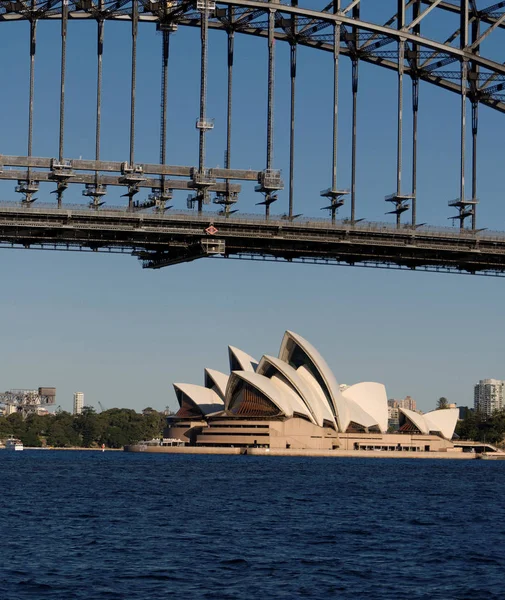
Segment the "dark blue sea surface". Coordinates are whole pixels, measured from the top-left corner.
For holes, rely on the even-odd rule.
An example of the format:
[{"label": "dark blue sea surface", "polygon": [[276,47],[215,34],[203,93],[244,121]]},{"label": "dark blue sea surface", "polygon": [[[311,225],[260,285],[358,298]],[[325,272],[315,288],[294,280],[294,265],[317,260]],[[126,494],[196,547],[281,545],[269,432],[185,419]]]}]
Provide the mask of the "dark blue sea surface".
[{"label": "dark blue sea surface", "polygon": [[0,600],[161,599],[167,598],[236,600],[293,598],[499,600],[505,599],[505,462],[392,459],[316,459],[234,456],[184,456],[58,451],[27,451],[20,453],[1,451],[0,460]]}]

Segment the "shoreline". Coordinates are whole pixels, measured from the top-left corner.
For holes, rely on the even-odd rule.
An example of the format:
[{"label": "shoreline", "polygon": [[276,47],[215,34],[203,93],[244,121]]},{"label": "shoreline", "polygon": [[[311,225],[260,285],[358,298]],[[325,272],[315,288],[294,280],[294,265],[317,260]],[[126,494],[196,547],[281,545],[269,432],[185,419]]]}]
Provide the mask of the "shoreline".
[{"label": "shoreline", "polygon": [[[125,452],[151,454],[208,455],[228,455],[292,457],[323,458],[365,458],[412,459],[472,460],[486,458],[476,453],[452,451],[436,452],[417,452],[349,450],[332,450],[268,448],[243,448],[221,447],[173,446],[174,447],[157,446],[131,445],[123,448],[92,448],[70,447],[66,448],[50,447],[25,447],[24,450],[51,451],[118,452]],[[491,459],[498,458],[492,456],[485,457]]]},{"label": "shoreline", "polygon": [[173,447],[132,445],[124,448],[125,452],[157,454],[236,455],[259,456],[271,456],[341,458],[363,458],[432,459],[475,460],[479,456],[475,453],[465,452],[415,452],[344,450],[312,450],[251,448],[211,447]]},{"label": "shoreline", "polygon": [[[59,451],[92,451],[103,452],[101,447],[95,448],[73,447],[30,447],[26,446],[23,450],[52,451],[52,450]],[[124,449],[113,448],[105,448],[103,451],[108,452],[120,452]],[[4,447],[0,447],[0,451],[5,449]]]}]

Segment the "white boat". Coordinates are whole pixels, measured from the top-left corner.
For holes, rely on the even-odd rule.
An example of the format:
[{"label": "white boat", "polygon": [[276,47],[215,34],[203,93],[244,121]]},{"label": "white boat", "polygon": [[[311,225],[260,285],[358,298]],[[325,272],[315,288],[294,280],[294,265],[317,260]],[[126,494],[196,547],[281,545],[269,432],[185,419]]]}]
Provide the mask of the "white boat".
[{"label": "white boat", "polygon": [[18,439],[15,438],[11,436],[10,438],[5,441],[5,449],[8,450],[19,451],[23,451],[24,447],[22,442]]}]

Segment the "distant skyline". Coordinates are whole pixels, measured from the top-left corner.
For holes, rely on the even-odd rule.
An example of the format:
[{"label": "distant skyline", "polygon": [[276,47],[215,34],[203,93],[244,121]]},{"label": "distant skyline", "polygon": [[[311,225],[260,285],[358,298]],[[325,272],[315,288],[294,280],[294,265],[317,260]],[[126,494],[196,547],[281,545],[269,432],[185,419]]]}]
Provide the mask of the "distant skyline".
[{"label": "distant skyline", "polygon": [[[458,404],[473,406],[473,385],[484,378],[505,379],[503,342],[505,283],[503,279],[376,269],[263,263],[205,259],[156,271],[143,271],[136,259],[127,256],[1,249],[1,390],[55,385],[58,405],[71,412],[74,391],[85,392],[85,404],[136,408],[177,406],[171,382],[203,383],[204,366],[227,371],[226,345],[232,344],[259,358],[261,352],[276,354],[284,330],[292,329],[311,341],[326,359],[341,384],[369,380],[385,383],[389,398],[413,397],[422,411],[432,409],[441,395]],[[361,63],[358,124],[358,218],[393,222],[383,198],[395,188],[396,126],[396,74]],[[298,87],[295,212],[326,218],[319,192],[331,184],[331,55],[300,47]],[[450,225],[447,202],[458,196],[459,97],[421,83],[418,206],[418,221],[436,225]],[[247,168],[265,168],[266,42],[237,35],[232,166]],[[199,73],[199,31],[181,28],[172,38],[169,78],[169,134],[167,162],[196,165]],[[66,156],[94,157],[95,23],[69,23]],[[106,23],[102,152],[104,159],[127,158],[129,123],[129,72],[130,28],[126,23]],[[0,153],[26,154],[28,67],[28,23],[3,24],[0,51],[11,58],[1,66],[10,91],[0,99]],[[38,27],[35,91],[34,155],[57,156],[60,42],[58,22],[41,22]],[[505,230],[505,212],[501,183],[505,116],[482,107],[480,122],[478,227]],[[158,156],[160,37],[149,24],[140,26],[136,161],[157,162]],[[208,166],[223,165],[225,130],[226,37],[211,31],[208,117],[216,117],[216,127],[208,136]],[[274,165],[288,177],[289,80],[288,46],[278,42]],[[339,144],[339,177],[342,187],[349,187],[350,155],[350,66],[344,59],[341,70],[341,114]],[[260,197],[246,186],[237,206],[242,213],[261,212]],[[0,181],[0,199],[19,200],[11,184]],[[53,185],[40,186],[39,202],[54,201]],[[287,189],[271,211],[280,214],[287,210]],[[84,202],[79,190],[67,190],[65,202]],[[107,204],[118,204],[123,190],[109,190]],[[185,194],[174,197],[174,208],[185,208]],[[406,132],[409,126],[410,104],[406,99]],[[406,143],[404,161],[408,165],[410,149]],[[338,216],[349,216],[348,203]],[[411,185],[407,166],[404,185]]]}]

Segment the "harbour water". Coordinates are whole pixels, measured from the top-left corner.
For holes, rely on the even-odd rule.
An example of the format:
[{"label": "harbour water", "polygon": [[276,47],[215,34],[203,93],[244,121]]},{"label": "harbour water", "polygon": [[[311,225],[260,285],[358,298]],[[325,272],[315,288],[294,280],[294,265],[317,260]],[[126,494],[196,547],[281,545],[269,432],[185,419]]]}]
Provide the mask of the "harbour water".
[{"label": "harbour water", "polygon": [[238,600],[253,598],[286,599],[302,598],[464,600],[502,600],[505,559],[505,462],[486,461],[386,460],[232,456],[159,455],[25,450],[20,453],[0,452],[0,537],[2,544],[0,567],[0,598],[67,600],[85,600],[166,598]]}]

